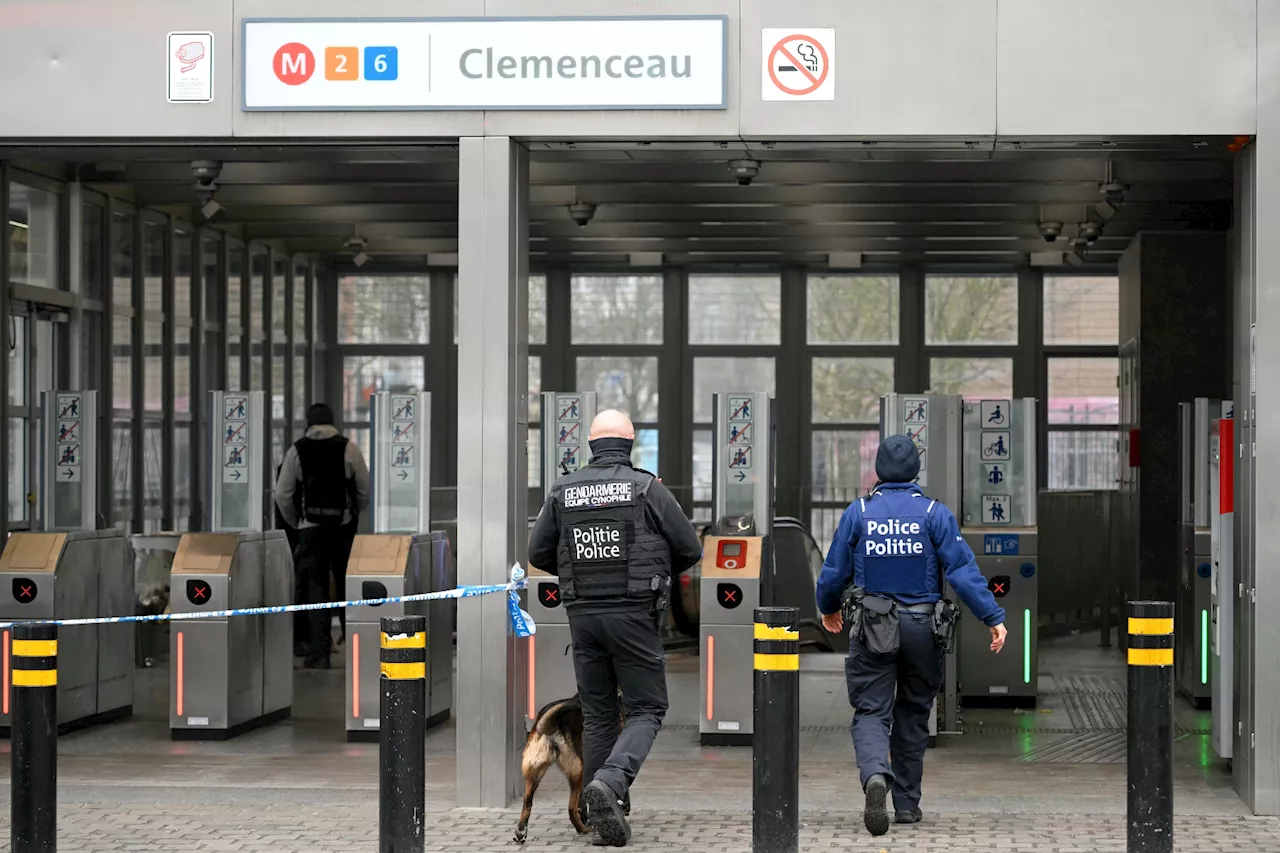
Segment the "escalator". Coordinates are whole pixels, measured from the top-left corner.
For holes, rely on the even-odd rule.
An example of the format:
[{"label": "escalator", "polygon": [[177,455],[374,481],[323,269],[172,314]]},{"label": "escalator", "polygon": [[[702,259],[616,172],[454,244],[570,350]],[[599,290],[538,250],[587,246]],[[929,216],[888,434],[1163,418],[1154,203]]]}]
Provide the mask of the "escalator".
[{"label": "escalator", "polygon": [[[775,550],[775,602],[777,606],[793,606],[799,609],[801,646],[813,646],[823,651],[844,651],[848,647],[847,624],[838,635],[830,633],[821,625],[815,602],[816,581],[823,564],[822,552],[808,529],[797,518],[779,517],[774,519],[773,534]],[[699,615],[700,567],[696,565],[678,576],[678,594],[673,597],[672,615],[678,630],[690,637],[698,637]],[[711,525],[704,525],[698,533],[705,538]]]}]

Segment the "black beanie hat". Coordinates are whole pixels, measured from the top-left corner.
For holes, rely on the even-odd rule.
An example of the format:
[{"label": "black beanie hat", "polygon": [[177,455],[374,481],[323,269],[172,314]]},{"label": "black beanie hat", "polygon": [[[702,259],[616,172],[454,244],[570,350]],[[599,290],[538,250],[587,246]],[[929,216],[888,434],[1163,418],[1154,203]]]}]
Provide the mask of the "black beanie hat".
[{"label": "black beanie hat", "polygon": [[306,416],[306,424],[308,428],[320,425],[334,425],[334,415],[332,410],[326,403],[314,403],[307,409]]},{"label": "black beanie hat", "polygon": [[875,468],[878,479],[884,483],[899,483],[912,482],[918,475],[920,468],[919,453],[913,441],[905,435],[891,435],[883,440],[879,447],[876,458]]}]

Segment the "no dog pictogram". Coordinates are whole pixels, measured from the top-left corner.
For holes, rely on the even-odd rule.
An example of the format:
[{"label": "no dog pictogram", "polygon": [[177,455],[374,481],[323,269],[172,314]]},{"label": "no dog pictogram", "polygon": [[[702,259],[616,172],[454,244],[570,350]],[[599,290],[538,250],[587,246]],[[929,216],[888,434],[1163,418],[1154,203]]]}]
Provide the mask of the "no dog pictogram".
[{"label": "no dog pictogram", "polygon": [[834,100],[834,80],[832,76],[834,49],[834,29],[822,29],[796,32],[791,30],[767,29],[763,31],[762,47],[765,61],[762,95],[763,100]]}]

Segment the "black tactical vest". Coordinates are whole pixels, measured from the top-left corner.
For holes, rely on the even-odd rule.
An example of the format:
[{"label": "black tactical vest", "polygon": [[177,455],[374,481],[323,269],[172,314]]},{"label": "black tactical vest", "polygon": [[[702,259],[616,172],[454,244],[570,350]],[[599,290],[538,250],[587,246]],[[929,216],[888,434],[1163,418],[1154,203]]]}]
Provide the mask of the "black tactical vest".
[{"label": "black tactical vest", "polygon": [[560,525],[557,562],[563,603],[578,601],[651,603],[670,575],[670,549],[647,512],[646,494],[655,477],[619,461],[590,465],[557,480],[551,492],[557,504]]},{"label": "black tactical vest", "polygon": [[342,523],[348,507],[349,488],[346,475],[345,458],[348,439],[340,435],[323,439],[301,438],[294,446],[298,455],[302,476],[302,518],[311,523],[325,525]]}]

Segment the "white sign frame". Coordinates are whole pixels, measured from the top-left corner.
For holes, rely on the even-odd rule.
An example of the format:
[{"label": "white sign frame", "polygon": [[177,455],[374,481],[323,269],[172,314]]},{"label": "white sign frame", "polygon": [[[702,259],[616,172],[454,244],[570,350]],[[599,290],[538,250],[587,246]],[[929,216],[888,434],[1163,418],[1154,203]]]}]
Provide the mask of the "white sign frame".
[{"label": "white sign frame", "polygon": [[[669,15],[665,16],[313,18],[244,18],[240,24],[241,108],[244,112],[423,111],[726,110],[729,98],[729,20],[727,15]],[[327,76],[325,50],[355,45],[363,59],[365,47],[395,47],[397,55],[395,77],[370,78],[362,68],[352,77]],[[305,81],[287,85],[273,67],[278,53],[292,43],[305,46],[311,58]],[[649,62],[653,56],[688,58],[688,76],[666,73],[666,64]],[[514,60],[510,77],[502,73],[506,58]],[[296,69],[299,53],[289,53]]]},{"label": "white sign frame", "polygon": [[[835,101],[836,51],[836,30],[832,28],[816,28],[798,27],[794,28],[762,28],[761,77],[761,98],[767,102],[806,101]],[[814,60],[821,56],[822,66],[816,81],[808,69],[794,63],[803,63],[803,58],[790,57],[794,66],[814,87],[810,90],[800,94],[782,88],[783,83],[777,80],[773,68],[775,48],[783,48],[784,42],[801,40],[809,42],[818,50],[813,54]]]},{"label": "white sign frame", "polygon": [[[171,104],[205,104],[214,102],[215,81],[214,52],[214,34],[209,31],[175,31],[168,33],[166,38],[167,54],[166,58],[167,78],[166,101]],[[179,57],[179,50],[190,44],[200,44],[203,53],[186,62]],[[192,82],[191,88],[198,88],[196,96],[175,96],[175,82]],[[198,72],[189,77],[185,76],[188,72]]]}]

